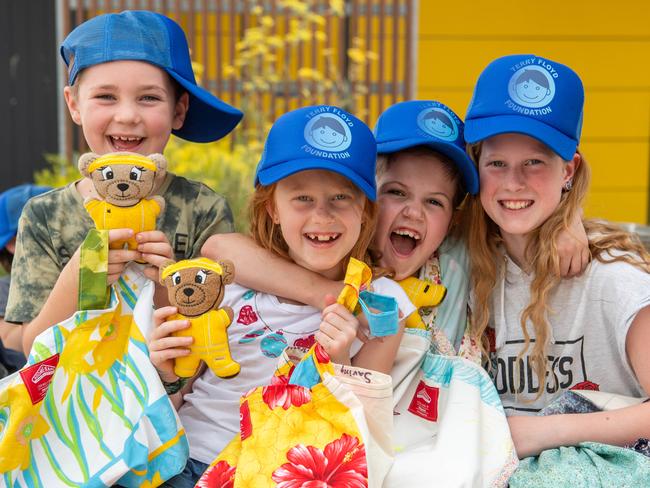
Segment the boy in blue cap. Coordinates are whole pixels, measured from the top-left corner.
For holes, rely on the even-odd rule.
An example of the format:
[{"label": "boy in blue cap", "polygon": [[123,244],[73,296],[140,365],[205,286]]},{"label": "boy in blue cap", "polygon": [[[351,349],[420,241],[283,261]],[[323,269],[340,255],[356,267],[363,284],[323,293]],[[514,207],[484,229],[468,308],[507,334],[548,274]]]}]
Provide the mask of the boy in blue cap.
[{"label": "boy in blue cap", "polygon": [[[121,13],[101,15],[84,22],[70,33],[61,46],[61,55],[68,68],[70,85],[64,88],[64,97],[72,118],[81,127],[90,149],[100,155],[117,151],[129,151],[143,154],[162,153],[171,134],[195,142],[215,141],[229,133],[241,119],[243,113],[218,99],[196,84],[185,35],[178,24],[161,14],[145,11],[126,11]],[[11,286],[6,320],[17,323],[30,323],[37,316],[64,266],[81,243],[93,223],[83,206],[83,199],[94,192],[90,179],[84,178],[66,187],[56,190],[26,207],[19,231],[14,264],[14,281]],[[160,240],[170,241],[175,259],[195,258],[208,235],[233,231],[232,215],[226,200],[202,184],[169,173],[155,193],[165,198],[166,208],[157,221],[158,232],[137,234],[141,244],[138,251],[123,251],[122,261],[144,260],[153,265]]]},{"label": "boy in blue cap", "polygon": [[0,264],[8,274],[0,278],[0,377],[17,370],[25,364],[25,357],[22,352],[22,338],[21,329],[5,322],[4,318],[11,279],[10,274],[16,243],[16,237],[18,222],[23,208],[29,199],[50,190],[51,188],[25,184],[7,190],[0,195]]}]

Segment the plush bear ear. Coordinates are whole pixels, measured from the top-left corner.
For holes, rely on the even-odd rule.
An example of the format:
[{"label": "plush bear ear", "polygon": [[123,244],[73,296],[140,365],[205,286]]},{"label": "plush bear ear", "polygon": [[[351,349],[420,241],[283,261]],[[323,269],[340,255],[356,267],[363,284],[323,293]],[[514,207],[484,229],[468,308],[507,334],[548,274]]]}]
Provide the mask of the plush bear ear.
[{"label": "plush bear ear", "polygon": [[163,154],[157,153],[156,153],[146,156],[150,159],[155,163],[157,168],[157,172],[166,172],[167,168],[167,161]]},{"label": "plush bear ear", "polygon": [[220,266],[221,266],[223,271],[222,278],[224,285],[232,283],[234,280],[234,273],[235,271],[233,262],[228,260],[219,261]]},{"label": "plush bear ear", "polygon": [[159,268],[159,283],[164,286],[166,286],[165,280],[162,277],[163,270],[168,266],[176,263],[172,260],[166,260]]},{"label": "plush bear ear", "polygon": [[81,173],[84,177],[90,177],[90,173],[87,170],[88,166],[96,159],[100,156],[95,153],[92,152],[81,155],[78,161],[78,168]]},{"label": "plush bear ear", "polygon": [[154,153],[147,156],[150,159],[155,163],[157,168],[155,178],[155,187],[157,188],[161,185],[164,180],[166,176],[167,168],[167,160],[162,154],[158,153]]}]

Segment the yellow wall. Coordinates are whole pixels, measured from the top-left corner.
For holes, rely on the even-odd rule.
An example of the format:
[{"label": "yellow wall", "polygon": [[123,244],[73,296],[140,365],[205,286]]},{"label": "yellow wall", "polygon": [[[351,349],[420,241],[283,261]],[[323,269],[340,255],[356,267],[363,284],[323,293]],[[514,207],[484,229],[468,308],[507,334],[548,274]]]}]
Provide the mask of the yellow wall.
[{"label": "yellow wall", "polygon": [[530,53],[547,57],[569,65],[580,74],[586,89],[585,117],[580,147],[591,166],[593,175],[590,193],[585,210],[586,216],[648,224],[650,146],[650,3],[646,0],[630,0],[626,2],[613,2],[602,0],[548,0],[541,2],[477,0],[451,1],[420,0],[418,16],[417,98],[439,99],[463,116],[471,97],[472,86],[482,69],[495,57],[515,53]]}]

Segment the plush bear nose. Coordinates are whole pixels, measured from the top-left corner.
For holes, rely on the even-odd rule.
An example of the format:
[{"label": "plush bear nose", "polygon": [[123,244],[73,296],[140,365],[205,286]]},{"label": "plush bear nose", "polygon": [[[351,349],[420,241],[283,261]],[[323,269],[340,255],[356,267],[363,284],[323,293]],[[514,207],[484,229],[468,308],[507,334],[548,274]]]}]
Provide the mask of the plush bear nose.
[{"label": "plush bear nose", "polygon": [[125,183],[119,183],[117,186],[119,190],[123,192],[127,190],[129,187],[129,185]]},{"label": "plush bear nose", "polygon": [[183,292],[187,297],[190,297],[194,292],[195,291],[191,288],[185,288],[184,287]]}]

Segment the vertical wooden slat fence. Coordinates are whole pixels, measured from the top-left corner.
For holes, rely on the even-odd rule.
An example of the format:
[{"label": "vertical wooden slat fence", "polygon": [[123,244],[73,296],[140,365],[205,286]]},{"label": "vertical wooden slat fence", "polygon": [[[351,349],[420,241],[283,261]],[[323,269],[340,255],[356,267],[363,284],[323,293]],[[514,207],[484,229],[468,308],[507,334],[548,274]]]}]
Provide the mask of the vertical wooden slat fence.
[{"label": "vertical wooden slat fence", "polygon": [[[372,49],[372,22],[373,16],[371,8],[365,8],[365,45],[367,49]],[[372,101],[372,91],[369,86],[366,95],[365,106],[368,111],[371,107]],[[365,73],[365,80],[371,80],[371,63],[367,63]]]},{"label": "vertical wooden slat fence", "polygon": [[[399,61],[399,57],[395,54],[399,51],[400,41],[399,37],[400,31],[400,11],[393,5],[391,18],[392,24],[392,44],[393,48],[392,61],[392,73],[398,73]],[[400,92],[397,83],[392,83],[392,93],[391,104],[396,103],[399,99]]]},{"label": "vertical wooden slat fence", "polygon": [[[325,79],[339,78],[337,82],[353,86],[360,83],[366,86],[362,96],[354,96],[352,109],[372,126],[380,112],[390,104],[414,97],[413,79],[415,71],[413,49],[415,0],[345,0],[343,17],[335,14],[330,7],[330,0],[305,0],[313,12],[323,17],[322,36],[318,38],[316,24],[311,25],[309,40],[300,39],[280,57],[271,62],[281,79],[268,92],[256,94],[253,100],[243,100],[243,80],[228,77],[225,66],[235,66],[237,59],[237,43],[242,40],[247,27],[258,27],[262,16],[270,16],[274,22],[274,32],[279,35],[287,34],[291,28],[291,13],[280,0],[63,0],[61,15],[64,36],[80,23],[96,15],[128,9],[147,9],[164,13],[180,23],[187,34],[193,60],[202,66],[202,75],[199,82],[217,96],[236,106],[245,105],[263,111],[270,121],[291,108],[318,103],[342,104],[334,88],[320,88],[318,79],[304,79],[298,76],[298,68],[305,68],[322,73]],[[64,139],[66,147],[61,150],[71,160],[75,151],[82,152],[87,149],[80,131],[68,117]],[[375,53],[356,73],[356,79],[351,79],[354,62],[347,55],[352,46]]]},{"label": "vertical wooden slat fence", "polygon": [[[326,18],[326,27],[325,31],[328,39],[332,39],[335,37],[334,32],[335,32],[333,19],[329,15]],[[325,74],[326,80],[330,78],[332,70],[331,55],[329,55],[324,60],[325,70]],[[332,92],[331,88],[327,88],[325,92],[325,104],[332,104]]]},{"label": "vertical wooden slat fence", "polygon": [[[384,71],[385,63],[385,57],[384,55],[380,55],[378,60],[379,66],[378,65],[379,74],[377,79],[378,83],[377,97],[379,105],[378,110],[381,114],[384,108],[384,79],[385,75]],[[385,19],[384,17],[386,0],[380,0],[379,5],[379,12],[378,16],[379,20],[379,32],[384,33],[385,31]],[[385,35],[380,35],[378,39],[379,46],[378,53],[385,54]]]}]

